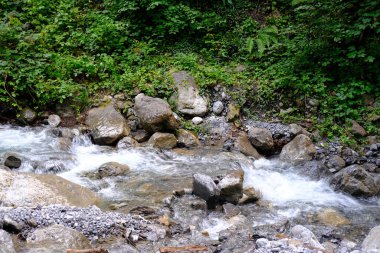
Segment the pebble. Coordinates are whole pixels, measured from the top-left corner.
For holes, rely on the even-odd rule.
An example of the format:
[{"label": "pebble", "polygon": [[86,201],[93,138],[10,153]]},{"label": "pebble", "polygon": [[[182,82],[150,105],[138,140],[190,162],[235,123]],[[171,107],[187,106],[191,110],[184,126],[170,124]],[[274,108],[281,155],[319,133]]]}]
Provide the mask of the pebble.
[{"label": "pebble", "polygon": [[126,229],[130,229],[138,239],[140,234],[142,234],[149,233],[152,231],[146,226],[151,223],[140,216],[125,214],[113,212],[102,212],[99,208],[92,206],[87,208],[71,207],[56,205],[51,205],[46,207],[26,208],[21,207],[10,209],[0,209],[0,223],[8,224],[12,224],[12,229],[15,228],[19,233],[22,228],[23,236],[25,236],[36,228],[44,227],[56,223],[78,230],[91,240],[94,237],[102,237],[105,235],[113,235],[120,236],[124,233]]}]

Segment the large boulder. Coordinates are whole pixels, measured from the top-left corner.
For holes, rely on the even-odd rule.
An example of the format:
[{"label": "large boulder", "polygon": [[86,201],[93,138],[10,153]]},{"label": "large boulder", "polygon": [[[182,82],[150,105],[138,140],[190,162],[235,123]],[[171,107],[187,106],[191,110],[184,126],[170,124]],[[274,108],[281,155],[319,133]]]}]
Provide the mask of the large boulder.
[{"label": "large boulder", "polygon": [[150,138],[148,142],[148,145],[152,147],[157,148],[169,149],[173,148],[177,145],[177,141],[176,137],[172,134],[168,133],[162,133],[156,132],[158,133],[154,133]]},{"label": "large boulder", "polygon": [[94,108],[89,111],[87,116],[85,122],[91,129],[91,134],[95,143],[101,145],[109,145],[113,144],[118,140],[124,136],[129,134],[130,130],[124,117],[111,105],[106,105],[108,106],[102,107]]},{"label": "large boulder", "polygon": [[316,149],[310,138],[303,134],[299,134],[301,135],[296,136],[292,141],[284,146],[281,152],[280,157],[281,160],[287,162],[294,164],[298,164],[311,160],[316,152]]},{"label": "large boulder", "polygon": [[252,145],[249,140],[247,134],[244,132],[240,132],[234,144],[235,149],[247,156],[250,156],[256,159],[260,159],[262,157],[258,152]]},{"label": "large boulder", "polygon": [[3,206],[26,207],[34,207],[40,205],[60,204],[65,205],[87,206],[96,204],[98,200],[97,196],[88,189],[75,184],[55,175],[42,175],[11,172],[10,171],[0,170],[0,202]]},{"label": "large boulder", "polygon": [[271,132],[268,130],[264,128],[258,128],[254,127],[249,129],[248,133],[248,137],[253,146],[258,149],[266,151],[271,149],[273,147],[274,143]]},{"label": "large boulder", "polygon": [[205,200],[207,203],[208,208],[211,209],[215,208],[219,200],[220,194],[220,190],[211,177],[207,175],[201,174],[194,174],[193,177],[193,193],[198,196]]},{"label": "large boulder", "polygon": [[364,240],[362,244],[362,248],[364,252],[374,252],[372,253],[380,252],[380,226],[375,226],[377,227],[372,228],[367,236]]},{"label": "large boulder", "polygon": [[337,190],[342,191],[347,193],[353,196],[360,197],[370,197],[375,196],[379,193],[380,189],[380,185],[376,182],[375,178],[370,175],[362,166],[355,164],[343,169],[334,175],[330,182],[336,191]]},{"label": "large boulder", "polygon": [[176,104],[178,111],[185,114],[192,116],[204,116],[207,112],[208,103],[206,99],[200,95],[194,78],[185,71],[180,71],[172,74],[172,75],[177,91],[173,96],[173,98]]},{"label": "large boulder", "polygon": [[243,189],[244,171],[242,170],[237,170],[229,173],[224,176],[220,181],[218,185],[218,186],[220,190],[220,195],[221,199],[225,201],[234,204],[238,204],[239,200],[243,195]]},{"label": "large boulder", "polygon": [[70,249],[78,250],[91,248],[89,240],[81,233],[71,228],[56,224],[50,226],[45,228],[41,228],[37,229],[26,238],[26,243],[25,247],[29,253],[35,253],[66,252]]},{"label": "large boulder", "polygon": [[145,130],[150,133],[167,130],[172,131],[178,129],[179,125],[168,103],[160,98],[155,98],[147,96],[141,93],[135,97],[135,104],[134,109],[136,116],[140,119],[140,123]]},{"label": "large boulder", "polygon": [[11,236],[5,231],[0,229],[0,253],[16,253]]}]

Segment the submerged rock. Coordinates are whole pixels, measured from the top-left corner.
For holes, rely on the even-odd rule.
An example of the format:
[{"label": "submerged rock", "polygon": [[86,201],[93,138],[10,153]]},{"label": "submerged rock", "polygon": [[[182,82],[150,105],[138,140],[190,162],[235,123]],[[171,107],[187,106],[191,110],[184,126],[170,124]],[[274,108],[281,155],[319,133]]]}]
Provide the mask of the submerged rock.
[{"label": "submerged rock", "polygon": [[143,94],[140,94],[135,97],[135,101],[134,110],[137,116],[140,120],[141,125],[146,131],[151,133],[161,131],[173,131],[178,129],[179,125],[168,103],[160,98],[155,98],[147,96]]},{"label": "submerged rock", "polygon": [[172,75],[177,91],[172,98],[175,102],[179,112],[192,116],[202,116],[207,113],[207,109],[208,103],[206,99],[200,95],[196,83],[194,79],[188,72],[184,71],[180,71],[172,74]]},{"label": "submerged rock", "polygon": [[292,141],[284,146],[281,152],[280,157],[281,160],[287,162],[294,164],[299,164],[308,161],[310,161],[316,153],[316,149],[310,138],[303,134],[299,134],[301,135],[296,136]]},{"label": "submerged rock", "polygon": [[89,111],[87,116],[85,122],[91,129],[91,134],[95,143],[101,145],[110,145],[115,143],[119,139],[129,134],[130,130],[124,117],[111,105],[108,105],[104,107],[94,108]]},{"label": "submerged rock", "polygon": [[331,208],[327,208],[318,212],[317,216],[319,221],[327,226],[331,226],[335,227],[344,225],[348,225],[352,223],[341,213]]},{"label": "submerged rock", "polygon": [[355,164],[347,167],[343,169],[334,175],[330,182],[332,186],[333,186],[335,190],[339,190],[347,193],[353,196],[360,197],[370,197],[375,196],[379,193],[380,189],[380,185],[378,185],[376,181],[372,175],[365,171],[363,167]]},{"label": "submerged rock", "polygon": [[129,166],[125,164],[121,164],[116,162],[107,162],[109,163],[102,164],[99,168],[94,171],[89,172],[85,174],[88,177],[95,179],[102,179],[106,177],[108,177],[125,176],[130,170]]},{"label": "submerged rock", "polygon": [[211,177],[206,175],[200,174],[194,174],[193,177],[193,193],[198,196],[205,200],[206,200],[208,208],[212,209],[215,208],[219,200],[220,194],[220,190]]},{"label": "submerged rock", "polygon": [[177,144],[177,140],[175,136],[173,134],[167,133],[162,133],[156,132],[158,133],[154,133],[150,138],[148,142],[148,145],[153,147],[156,148],[170,149],[174,148]]}]

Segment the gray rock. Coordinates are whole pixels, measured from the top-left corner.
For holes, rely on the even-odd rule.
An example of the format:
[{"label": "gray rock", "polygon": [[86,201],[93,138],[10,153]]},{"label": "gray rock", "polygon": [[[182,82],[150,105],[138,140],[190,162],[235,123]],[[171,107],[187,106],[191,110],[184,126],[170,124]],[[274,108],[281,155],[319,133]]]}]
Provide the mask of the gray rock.
[{"label": "gray rock", "polygon": [[22,159],[18,154],[14,153],[6,153],[4,156],[4,160],[3,164],[9,168],[12,169],[16,169],[20,167],[22,163]]},{"label": "gray rock", "polygon": [[222,112],[224,108],[224,106],[222,102],[220,101],[216,101],[215,103],[214,101],[213,107],[213,111],[216,115],[220,115]]},{"label": "gray rock", "polygon": [[128,136],[123,138],[117,143],[117,148],[120,149],[132,147],[139,147],[140,145],[136,140],[131,137]]},{"label": "gray rock", "polygon": [[371,229],[369,233],[364,240],[362,244],[362,249],[366,252],[374,252],[372,253],[380,252],[380,226],[376,226]]},{"label": "gray rock", "polygon": [[185,71],[180,71],[172,74],[172,75],[177,91],[172,98],[175,102],[178,110],[182,113],[192,116],[202,116],[207,113],[207,109],[208,103],[205,97],[200,96],[199,91],[195,82],[194,78]]},{"label": "gray rock", "polygon": [[179,125],[168,103],[160,98],[155,98],[147,96],[140,94],[135,97],[135,104],[134,108],[136,115],[140,120],[141,125],[146,131],[151,133],[161,131],[172,131],[178,129]]},{"label": "gray rock", "polygon": [[240,214],[241,213],[240,208],[235,205],[230,203],[227,203],[223,205],[223,211],[227,217],[227,218],[231,218],[232,217]]},{"label": "gray rock", "polygon": [[305,227],[301,225],[296,225],[290,229],[290,235],[294,238],[301,240],[303,243],[315,248],[321,249],[325,249],[324,248],[319,242],[315,235],[308,229]]},{"label": "gray rock", "polygon": [[125,176],[130,170],[129,166],[125,164],[121,164],[116,162],[107,162],[109,163],[102,164],[99,168],[94,171],[89,172],[85,174],[88,177],[96,179],[102,179],[106,177],[108,177]]},{"label": "gray rock", "polygon": [[334,155],[326,162],[326,166],[329,168],[330,172],[334,172],[333,173],[338,171],[345,167],[345,162],[343,158],[337,155]]},{"label": "gray rock", "polygon": [[205,200],[206,200],[208,208],[212,209],[215,208],[215,207],[218,202],[220,194],[220,190],[211,177],[206,175],[200,174],[194,174],[193,177],[193,193],[198,196]]},{"label": "gray rock", "polygon": [[255,202],[261,199],[262,199],[262,193],[258,190],[251,186],[249,186],[243,189],[243,195],[241,199],[239,200],[239,204],[245,204]]},{"label": "gray rock", "polygon": [[152,147],[157,148],[169,149],[173,148],[177,145],[177,141],[176,137],[172,134],[168,133],[162,133],[156,132],[158,133],[154,133],[150,138],[148,142],[148,145]]},{"label": "gray rock", "polygon": [[273,146],[274,144],[271,132],[269,130],[262,128],[258,128],[252,127],[254,128],[250,128],[248,132],[248,137],[250,141],[254,147],[260,150],[270,150]]},{"label": "gray rock", "polygon": [[150,136],[149,133],[144,130],[137,130],[136,132],[132,132],[131,134],[133,138],[134,139],[138,142],[140,142],[138,143],[144,142],[148,140]]},{"label": "gray rock", "polygon": [[362,166],[354,164],[343,169],[334,175],[330,182],[334,189],[342,191],[352,195],[352,196],[363,197],[367,197],[376,196],[380,190],[380,186],[377,184],[375,179],[367,172],[365,170]]},{"label": "gray rock", "polygon": [[204,120],[200,117],[195,117],[192,119],[192,123],[195,125],[198,125],[202,123],[203,121]]},{"label": "gray rock", "polygon": [[11,236],[5,231],[0,229],[0,253],[16,253]]},{"label": "gray rock", "polygon": [[54,114],[50,115],[49,115],[48,119],[48,123],[50,126],[55,127],[59,126],[60,122],[61,124],[61,119],[58,115]]},{"label": "gray rock", "polygon": [[258,153],[258,152],[252,145],[249,140],[247,134],[244,132],[240,132],[238,136],[235,141],[234,145],[235,149],[247,156],[250,156],[256,159],[259,159],[263,157]]},{"label": "gray rock", "polygon": [[242,170],[237,170],[229,173],[224,176],[220,181],[218,185],[218,186],[220,190],[220,195],[221,199],[225,201],[231,203],[236,204],[240,201],[239,200],[243,195],[243,189],[244,171]]},{"label": "gray rock", "polygon": [[25,122],[28,123],[32,123],[37,117],[37,113],[33,110],[29,108],[24,108],[20,113],[20,119]]},{"label": "gray rock", "polygon": [[296,136],[303,133],[304,129],[300,126],[296,124],[290,124],[289,127],[289,133],[294,136]]},{"label": "gray rock", "polygon": [[256,240],[256,244],[258,248],[269,248],[270,246],[270,241],[268,239],[264,238],[260,238]]},{"label": "gray rock", "polygon": [[104,107],[94,108],[89,111],[85,121],[86,125],[90,127],[92,136],[95,143],[101,145],[109,145],[113,144],[118,140],[124,136],[126,136],[129,134],[130,130],[125,119],[119,112],[114,109],[113,105],[109,105]]},{"label": "gray rock", "polygon": [[177,132],[178,146],[183,147],[195,147],[200,145],[199,139],[198,139],[196,135],[189,131],[182,129],[178,130]]},{"label": "gray rock", "polygon": [[73,229],[62,226],[62,225],[55,224],[45,228],[40,228],[36,230],[27,237],[26,242],[26,248],[31,252],[47,252],[65,252],[69,249],[86,249],[91,248],[89,240],[81,233]]},{"label": "gray rock", "polygon": [[301,135],[296,136],[292,141],[284,146],[281,152],[280,157],[281,160],[287,162],[294,164],[299,164],[308,161],[312,159],[314,154],[316,154],[316,149],[312,142],[310,138],[303,134],[299,134]]}]

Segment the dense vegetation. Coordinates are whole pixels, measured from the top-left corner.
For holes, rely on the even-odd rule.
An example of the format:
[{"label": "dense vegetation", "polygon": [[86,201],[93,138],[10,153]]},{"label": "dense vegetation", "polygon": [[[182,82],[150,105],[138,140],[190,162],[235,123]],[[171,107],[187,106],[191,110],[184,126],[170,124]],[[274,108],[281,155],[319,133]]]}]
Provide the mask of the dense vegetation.
[{"label": "dense vegetation", "polygon": [[[55,0],[12,0],[0,2],[1,21],[0,26],[0,102],[3,108],[20,108],[26,105],[42,109],[63,101],[69,101],[79,109],[89,103],[90,99],[99,94],[122,92],[131,96],[139,90],[154,96],[169,97],[173,91],[170,73],[176,70],[189,70],[204,91],[218,84],[228,87],[229,92],[248,116],[255,117],[253,110],[271,108],[270,113],[292,121],[306,116],[329,134],[345,136],[344,128],[338,127],[351,119],[359,120],[371,133],[377,133],[376,121],[379,114],[380,72],[379,60],[380,4],[375,0],[295,0],[291,1],[209,0],[205,1],[191,0]],[[307,105],[310,100],[317,101],[319,111],[309,114]],[[270,106],[279,99],[282,101],[283,108]],[[240,64],[245,66],[245,71],[235,71]],[[280,113],[280,109],[288,109],[286,114]]]}]

